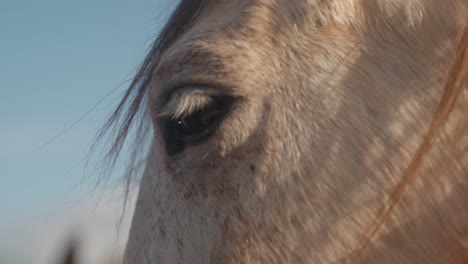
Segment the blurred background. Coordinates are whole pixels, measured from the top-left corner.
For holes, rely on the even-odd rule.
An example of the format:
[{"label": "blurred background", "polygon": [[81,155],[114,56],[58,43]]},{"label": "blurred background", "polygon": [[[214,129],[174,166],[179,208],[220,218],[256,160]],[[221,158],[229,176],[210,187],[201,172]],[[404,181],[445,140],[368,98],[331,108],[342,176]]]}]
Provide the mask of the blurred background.
[{"label": "blurred background", "polygon": [[94,264],[119,263],[126,242],[137,190],[135,186],[130,191],[128,205],[123,214],[124,184],[122,176],[125,166],[118,164],[109,180],[96,186],[100,174],[94,169],[99,166],[100,158],[88,160],[87,155],[97,131],[118,101],[154,39],[178,1],[172,0],[146,0],[124,1],[117,0],[81,1],[24,0],[10,1],[0,0],[0,264],[43,264],[60,263],[70,245],[76,243],[79,263]]}]

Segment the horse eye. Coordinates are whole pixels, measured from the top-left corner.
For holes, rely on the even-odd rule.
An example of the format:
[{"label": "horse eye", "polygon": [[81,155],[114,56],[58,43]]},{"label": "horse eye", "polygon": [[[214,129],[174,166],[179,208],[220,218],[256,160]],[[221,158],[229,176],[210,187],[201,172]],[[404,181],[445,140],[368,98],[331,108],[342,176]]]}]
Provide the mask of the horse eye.
[{"label": "horse eye", "polygon": [[214,133],[227,113],[230,107],[232,101],[232,97],[214,97],[212,103],[194,112],[176,119],[166,119],[164,127],[165,141],[168,152],[173,153],[181,151],[186,144],[195,144],[207,139]]},{"label": "horse eye", "polygon": [[191,137],[196,136],[202,134],[218,121],[220,119],[221,111],[218,105],[212,104],[202,109],[201,109],[187,116],[182,117],[176,120],[177,125],[176,126],[177,132],[180,136],[185,137]]}]

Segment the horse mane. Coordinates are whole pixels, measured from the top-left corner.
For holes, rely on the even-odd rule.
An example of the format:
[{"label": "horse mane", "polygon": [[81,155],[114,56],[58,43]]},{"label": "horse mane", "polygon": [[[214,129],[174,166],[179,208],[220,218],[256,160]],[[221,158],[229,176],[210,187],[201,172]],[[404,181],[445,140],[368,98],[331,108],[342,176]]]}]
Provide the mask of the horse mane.
[{"label": "horse mane", "polygon": [[128,139],[132,128],[135,129],[132,142],[130,149],[129,163],[125,175],[128,182],[135,177],[140,168],[145,166],[146,163],[147,153],[140,157],[142,147],[151,131],[149,117],[145,102],[147,91],[149,86],[153,71],[162,54],[166,51],[175,40],[189,28],[197,18],[202,10],[209,4],[210,0],[182,0],[176,7],[165,25],[152,45],[148,54],[141,64],[129,86],[115,109],[105,122],[98,132],[96,139],[91,148],[91,152],[95,150],[101,141],[108,136],[112,138],[109,149],[105,152],[104,169],[103,175],[107,177],[114,168],[123,148],[124,144]]}]

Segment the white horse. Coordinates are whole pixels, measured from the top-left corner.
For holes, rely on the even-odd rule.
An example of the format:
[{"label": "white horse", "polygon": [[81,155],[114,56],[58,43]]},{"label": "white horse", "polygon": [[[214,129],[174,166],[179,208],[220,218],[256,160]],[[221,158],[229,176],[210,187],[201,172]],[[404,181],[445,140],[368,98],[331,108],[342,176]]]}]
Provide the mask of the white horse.
[{"label": "white horse", "polygon": [[[182,0],[159,37],[119,106],[105,128],[115,125],[120,129],[110,154],[117,155],[136,116],[144,112],[141,133],[150,132],[153,138],[151,152],[147,160],[125,257],[125,263],[310,263],[468,263],[468,0]],[[150,123],[154,129],[144,129]]]}]

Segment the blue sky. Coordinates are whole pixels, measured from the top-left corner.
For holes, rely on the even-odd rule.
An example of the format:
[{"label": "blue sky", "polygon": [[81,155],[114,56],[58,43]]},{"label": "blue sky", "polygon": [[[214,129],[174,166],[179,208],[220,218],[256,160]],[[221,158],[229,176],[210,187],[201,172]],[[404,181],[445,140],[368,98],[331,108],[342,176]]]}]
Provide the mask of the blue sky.
[{"label": "blue sky", "polygon": [[[171,0],[153,0],[121,1],[117,0],[83,1],[20,0],[16,1],[0,1],[0,207],[1,221],[14,221],[52,210],[66,208],[74,203],[91,188],[97,175],[84,174],[84,163],[80,161],[87,152],[96,132],[126,87],[121,87],[71,130],[43,148],[36,148],[58,134],[76,121],[112,89],[130,78],[143,58],[149,46],[177,1]],[[78,184],[81,188],[73,188]]]}]

